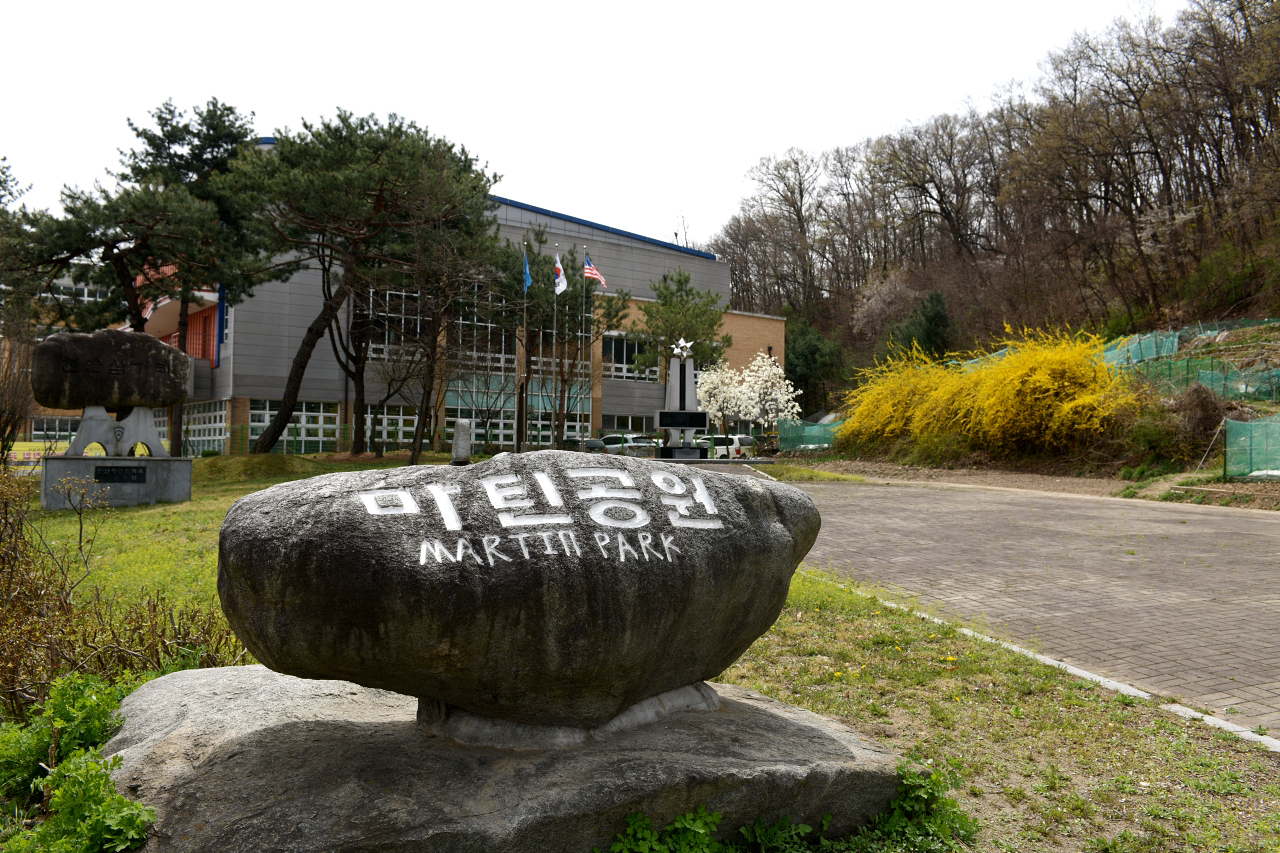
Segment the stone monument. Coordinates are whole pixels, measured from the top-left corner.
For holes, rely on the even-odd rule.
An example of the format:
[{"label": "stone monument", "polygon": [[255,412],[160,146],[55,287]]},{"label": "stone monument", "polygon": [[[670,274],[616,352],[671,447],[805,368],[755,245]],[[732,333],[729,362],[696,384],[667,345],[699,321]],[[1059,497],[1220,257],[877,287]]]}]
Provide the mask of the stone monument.
[{"label": "stone monument", "polygon": [[671,459],[707,459],[706,449],[695,446],[693,440],[696,430],[708,430],[708,415],[698,410],[697,392],[693,374],[692,344],[682,337],[672,348],[673,354],[669,363],[665,402],[666,408],[657,412],[656,422],[659,429],[667,429],[668,443],[660,449],[660,457]]},{"label": "stone monument", "polygon": [[147,684],[122,704],[125,726],[105,749],[122,757],[117,786],[158,810],[157,834],[148,850],[299,850],[584,851],[607,846],[629,812],[642,811],[660,825],[701,804],[724,814],[724,828],[785,815],[816,825],[830,812],[833,833],[846,833],[885,807],[897,789],[896,759],[837,723],[738,688],[710,683],[771,626],[785,602],[791,576],[819,533],[819,513],[804,492],[783,484],[642,459],[546,451],[501,455],[477,464],[340,473],[275,486],[236,501],[224,522],[219,545],[219,595],[230,625],[265,666],[177,673]]},{"label": "stone monument", "polygon": [[451,465],[458,466],[463,466],[471,464],[472,443],[472,422],[468,419],[456,419],[454,426],[454,434],[451,449]]},{"label": "stone monument", "polygon": [[[189,361],[183,353],[148,335],[117,330],[106,330],[90,334],[60,333],[43,340],[34,350],[31,382],[34,400],[51,409],[83,409],[82,421],[65,454],[43,459],[41,502],[44,509],[66,509],[71,505],[61,484],[69,478],[81,483],[92,483],[85,492],[110,507],[191,500],[191,459],[170,457],[155,427],[151,409],[177,404],[186,398]],[[106,456],[84,456],[85,449],[96,443],[102,447]],[[138,443],[146,448],[147,456],[133,453]]]}]

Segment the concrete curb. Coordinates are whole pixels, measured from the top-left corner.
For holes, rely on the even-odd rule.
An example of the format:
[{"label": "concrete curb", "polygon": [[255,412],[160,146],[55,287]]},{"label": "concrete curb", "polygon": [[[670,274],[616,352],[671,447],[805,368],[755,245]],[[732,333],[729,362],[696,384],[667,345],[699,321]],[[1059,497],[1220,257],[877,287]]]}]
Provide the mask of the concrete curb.
[{"label": "concrete curb", "polygon": [[[959,632],[976,639],[993,644],[1090,681],[1116,692],[1142,699],[1154,699],[1153,694],[1032,651],[1008,642],[985,635],[968,628],[956,626],[942,619],[846,586],[835,581],[827,580],[840,588],[874,600],[887,607],[905,612],[936,624],[955,628]],[[1261,744],[1270,751],[1280,753],[1280,739],[1256,733],[1242,726],[1177,703],[1161,704],[1161,709],[1191,720],[1232,733],[1244,740]]]}]

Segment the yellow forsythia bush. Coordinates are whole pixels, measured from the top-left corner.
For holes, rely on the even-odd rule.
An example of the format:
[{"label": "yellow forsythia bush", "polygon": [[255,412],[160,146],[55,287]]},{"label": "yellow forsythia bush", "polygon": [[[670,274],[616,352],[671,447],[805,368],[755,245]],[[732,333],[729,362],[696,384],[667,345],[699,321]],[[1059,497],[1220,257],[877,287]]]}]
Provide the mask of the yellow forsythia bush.
[{"label": "yellow forsythia bush", "polygon": [[1103,342],[1095,336],[1065,332],[1028,331],[1016,337],[1006,328],[1009,339],[1002,342],[1003,351],[967,364],[933,362],[917,349],[863,372],[864,383],[845,397],[842,414],[846,417],[837,435],[837,446],[847,447],[903,437],[962,436],[975,446],[999,453],[1064,449],[1112,431],[1120,417],[1140,404],[1140,392],[1125,373],[1103,362]]},{"label": "yellow forsythia bush", "polygon": [[870,440],[889,439],[910,435],[913,431],[914,412],[948,372],[945,366],[932,361],[916,346],[912,351],[904,355],[890,357],[886,362],[863,372],[864,383],[846,396],[842,410],[844,420],[836,435],[837,445]]}]

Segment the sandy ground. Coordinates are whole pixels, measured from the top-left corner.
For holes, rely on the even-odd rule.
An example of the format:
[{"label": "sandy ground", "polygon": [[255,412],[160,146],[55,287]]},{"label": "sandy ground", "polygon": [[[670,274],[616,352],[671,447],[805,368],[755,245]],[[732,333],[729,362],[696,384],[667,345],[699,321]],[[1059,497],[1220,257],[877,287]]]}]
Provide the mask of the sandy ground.
[{"label": "sandy ground", "polygon": [[[985,468],[935,469],[864,460],[839,460],[819,463],[813,466],[820,470],[856,475],[872,480],[952,483],[1098,496],[1134,497],[1132,491],[1136,484],[1115,478],[1071,476],[1010,471]],[[1139,488],[1136,496],[1148,499],[1173,500],[1257,509],[1280,510],[1280,482],[1209,482],[1186,487],[1178,484],[1194,477],[1199,480],[1213,475],[1207,471],[1198,476],[1185,472],[1160,478]],[[805,464],[801,459],[794,459],[796,463]]]},{"label": "sandy ground", "polygon": [[861,460],[840,460],[820,463],[812,467],[822,470],[861,476],[871,480],[882,480],[953,483],[1101,496],[1113,495],[1127,484],[1123,481],[1107,478],[1092,478],[1049,475],[976,468],[937,469]]},{"label": "sandy ground", "polygon": [[1102,496],[1115,493],[1125,486],[1124,481],[1084,476],[1057,476],[1042,474],[1024,474],[1017,471],[1001,471],[976,467],[955,467],[949,470],[938,467],[919,467],[908,465],[894,465],[889,462],[871,462],[860,460],[841,460],[829,462],[819,462],[816,469],[843,474],[855,474],[871,480],[911,480],[922,483],[964,483],[970,485],[990,485],[1010,489],[1033,489],[1038,492],[1069,492],[1075,494],[1095,494]]}]

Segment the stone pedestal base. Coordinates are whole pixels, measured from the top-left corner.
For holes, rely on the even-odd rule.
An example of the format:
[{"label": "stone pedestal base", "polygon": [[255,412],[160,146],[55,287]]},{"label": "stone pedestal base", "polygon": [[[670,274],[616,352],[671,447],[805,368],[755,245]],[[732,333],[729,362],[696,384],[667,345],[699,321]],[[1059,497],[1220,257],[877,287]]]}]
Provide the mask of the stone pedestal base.
[{"label": "stone pedestal base", "polygon": [[845,726],[741,688],[713,684],[721,699],[719,710],[683,712],[612,738],[554,750],[472,746],[429,734],[416,721],[417,699],[337,681],[302,680],[253,666],[178,672],[144,685],[123,702],[124,728],[103,750],[124,759],[114,778],[120,791],[157,809],[158,820],[147,851],[449,851],[455,853],[606,850],[630,812],[642,811],[659,827],[702,804],[725,815],[720,828],[730,832],[762,815],[771,822],[784,815],[817,826],[826,812],[833,816],[830,834],[846,833],[886,807],[897,788],[896,756],[868,743]]},{"label": "stone pedestal base", "polygon": [[47,510],[71,509],[65,492],[58,485],[67,477],[81,482],[76,491],[83,489],[88,496],[97,499],[98,505],[117,507],[162,503],[186,502],[191,499],[192,477],[192,462],[191,458],[157,457],[52,456],[42,459],[41,507]]}]

